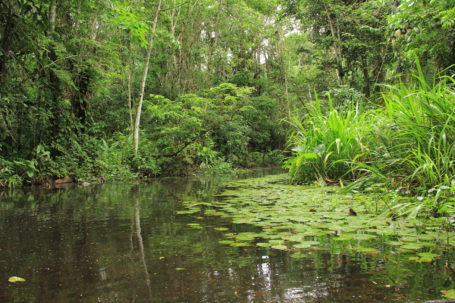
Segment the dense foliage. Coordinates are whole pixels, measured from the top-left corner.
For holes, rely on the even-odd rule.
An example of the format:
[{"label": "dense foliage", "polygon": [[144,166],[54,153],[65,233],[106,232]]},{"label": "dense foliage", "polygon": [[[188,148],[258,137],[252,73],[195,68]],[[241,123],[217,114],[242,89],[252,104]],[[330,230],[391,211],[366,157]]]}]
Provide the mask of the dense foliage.
[{"label": "dense foliage", "polygon": [[453,187],[454,145],[453,65],[455,61],[455,6],[453,1],[396,0],[315,0],[247,1],[243,0],[197,1],[169,0],[141,1],[59,1],[7,0],[0,5],[0,186],[10,186],[70,176],[80,181],[133,178],[139,176],[188,174],[200,171],[226,172],[233,167],[249,167],[278,163],[289,140],[288,164],[295,182],[353,182],[352,188],[399,188],[401,192],[419,193]]},{"label": "dense foliage", "polygon": [[[455,211],[455,181],[454,177],[455,157],[455,98],[453,71],[455,62],[454,21],[455,4],[451,1],[357,1],[324,0],[320,1],[286,1],[284,14],[298,19],[307,30],[311,47],[305,50],[307,54],[319,54],[311,62],[323,78],[313,78],[311,86],[317,94],[313,97],[309,96],[292,121],[295,130],[289,141],[294,154],[286,163],[295,182],[300,183],[312,182],[345,184],[351,182],[347,189],[384,191],[402,194],[419,194],[418,200],[407,203],[396,203],[393,208],[397,213],[414,215],[422,211],[436,215],[453,215]],[[317,81],[331,79],[328,85]]]},{"label": "dense foliage", "polygon": [[[264,39],[278,40],[277,25],[268,21],[275,12],[276,3],[234,1],[214,3],[210,1],[113,1],[109,2],[92,0],[63,2],[26,0],[22,1],[3,1],[0,5],[0,186],[14,186],[26,181],[38,182],[70,175],[80,181],[95,177],[105,179],[151,175],[178,174],[213,168],[226,170],[233,166],[258,166],[276,162],[279,155],[275,150],[283,148],[285,140],[282,119],[285,107],[272,76],[273,64],[278,65],[279,51],[271,45],[262,45]],[[265,66],[260,60],[263,53],[271,57]],[[137,140],[137,150],[133,146]]]}]

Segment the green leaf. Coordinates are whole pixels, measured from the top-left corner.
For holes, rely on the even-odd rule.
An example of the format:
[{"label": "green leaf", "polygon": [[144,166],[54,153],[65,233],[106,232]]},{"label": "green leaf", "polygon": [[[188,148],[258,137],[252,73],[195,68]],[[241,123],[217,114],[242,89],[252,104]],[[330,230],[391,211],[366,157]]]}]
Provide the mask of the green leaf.
[{"label": "green leaf", "polygon": [[447,290],[440,291],[442,292],[444,297],[450,299],[455,299],[455,289],[451,289]]},{"label": "green leaf", "polygon": [[354,247],[353,249],[356,251],[363,253],[375,254],[379,253],[379,250],[375,249],[376,248],[364,247]]},{"label": "green leaf", "polygon": [[293,245],[293,247],[298,248],[302,248],[302,249],[311,247],[312,246],[317,245],[320,243],[317,241],[303,241],[297,244]]},{"label": "green leaf", "polygon": [[271,248],[279,250],[287,250],[287,246],[283,245],[274,245],[272,246],[271,247]]},{"label": "green leaf", "polygon": [[439,256],[438,254],[424,252],[422,253],[418,253],[417,255],[421,257],[430,258],[435,258]]},{"label": "green leaf", "polygon": [[270,243],[266,243],[262,242],[260,243],[256,243],[256,246],[261,247],[269,247],[272,245]]},{"label": "green leaf", "polygon": [[20,282],[24,282],[27,281],[23,278],[15,276],[11,276],[10,278],[9,276],[8,282],[13,283]]},{"label": "green leaf", "polygon": [[401,248],[411,250],[417,250],[422,248],[422,245],[417,243],[409,243],[407,244],[402,246]]},{"label": "green leaf", "polygon": [[368,240],[376,237],[374,235],[366,234],[358,234],[353,237],[353,238],[357,240]]},{"label": "green leaf", "polygon": [[228,228],[224,227],[218,227],[214,228],[214,230],[219,231],[225,231],[230,230]]}]

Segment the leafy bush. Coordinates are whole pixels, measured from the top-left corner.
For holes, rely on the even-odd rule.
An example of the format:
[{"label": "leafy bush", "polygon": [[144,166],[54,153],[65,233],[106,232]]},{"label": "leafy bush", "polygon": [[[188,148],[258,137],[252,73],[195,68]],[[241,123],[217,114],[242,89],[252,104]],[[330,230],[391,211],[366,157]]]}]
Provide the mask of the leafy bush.
[{"label": "leafy bush", "polygon": [[450,77],[445,77],[433,86],[427,83],[420,68],[419,73],[416,77],[416,82],[409,85],[402,84],[396,87],[391,87],[383,96],[385,107],[386,122],[395,132],[381,132],[383,143],[391,156],[391,162],[395,163],[393,171],[390,175],[396,178],[402,178],[405,183],[428,189],[439,184],[450,185],[450,180],[454,177],[455,163],[455,91],[453,87],[455,79]]},{"label": "leafy bush", "polygon": [[325,94],[328,98],[330,98],[334,108],[338,109],[342,109],[344,107],[348,107],[353,104],[358,105],[363,103],[365,99],[365,95],[357,90],[353,88],[346,86],[341,86],[339,87],[333,88],[327,91]]},{"label": "leafy bush", "polygon": [[[155,155],[159,163],[160,173],[169,174],[182,174],[186,171],[197,170],[211,170],[215,167],[223,166],[223,170],[233,165],[238,166],[253,166],[262,165],[257,161],[251,161],[251,153],[265,153],[276,148],[283,140],[284,136],[278,125],[278,105],[276,101],[270,98],[262,97],[251,97],[253,89],[249,87],[239,87],[231,83],[223,83],[218,86],[193,94],[182,95],[177,100],[173,101],[161,96],[153,95],[151,99],[145,102],[145,106],[141,148],[143,155]],[[225,166],[225,162],[231,163]]]},{"label": "leafy bush", "polygon": [[21,185],[23,181],[22,177],[17,174],[16,171],[14,162],[8,161],[0,157],[0,188],[3,187],[13,187]]},{"label": "leafy bush", "polygon": [[335,181],[342,178],[353,181],[347,188],[352,189],[376,188],[383,190],[394,189],[401,193],[418,195],[422,198],[414,203],[396,203],[394,210],[401,213],[414,214],[424,210],[433,214],[454,212],[455,206],[453,200],[455,185],[454,173],[455,167],[455,78],[446,76],[431,85],[426,80],[420,67],[413,83],[389,86],[383,94],[384,106],[377,110],[372,110],[362,113],[355,109],[338,110],[331,106],[328,114],[323,114],[318,99],[315,106],[310,108],[304,120],[294,119],[295,131],[290,141],[294,154],[286,163],[295,182],[306,183],[319,179],[327,181]]},{"label": "leafy bush", "polygon": [[[68,176],[80,181],[95,177],[105,180],[113,180],[162,175],[185,175],[197,171],[224,173],[231,170],[233,166],[251,167],[267,164],[276,159],[268,154],[283,145],[284,132],[279,122],[279,107],[276,100],[266,97],[252,97],[253,87],[239,87],[231,83],[223,83],[218,86],[192,94],[182,95],[174,101],[159,95],[150,95],[144,102],[140,135],[141,141],[137,155],[133,155],[131,138],[127,135],[130,130],[124,130],[126,120],[121,123],[116,115],[126,116],[126,112],[109,113],[116,116],[115,120],[120,125],[112,125],[108,127],[102,123],[93,123],[93,127],[87,128],[77,123],[61,129],[50,142],[44,141],[35,146],[32,153],[22,156],[16,164],[9,156],[10,163],[2,169],[1,182],[7,185],[21,183],[23,179],[33,179],[37,182]],[[69,121],[74,118],[69,114],[63,118]],[[106,136],[100,136],[101,132],[106,132]],[[35,164],[35,171],[30,165]]]},{"label": "leafy bush", "polygon": [[98,154],[96,158],[97,168],[98,166],[97,174],[105,180],[131,179],[135,176],[132,172],[130,167],[131,147],[131,138],[121,135],[117,135],[115,139],[111,143],[104,140],[100,140],[100,147],[98,150]]},{"label": "leafy bush", "polygon": [[290,139],[290,145],[293,146],[293,156],[286,162],[285,166],[290,169],[290,173],[294,181],[298,183],[308,183],[315,180],[321,179],[332,182],[344,177],[353,180],[357,176],[352,173],[352,161],[363,159],[369,151],[369,142],[372,130],[374,125],[371,113],[361,113],[357,109],[353,108],[344,111],[338,110],[332,107],[330,101],[330,111],[324,115],[318,98],[313,106],[309,106],[307,115],[303,121],[296,118],[293,122],[295,129],[294,133]]}]

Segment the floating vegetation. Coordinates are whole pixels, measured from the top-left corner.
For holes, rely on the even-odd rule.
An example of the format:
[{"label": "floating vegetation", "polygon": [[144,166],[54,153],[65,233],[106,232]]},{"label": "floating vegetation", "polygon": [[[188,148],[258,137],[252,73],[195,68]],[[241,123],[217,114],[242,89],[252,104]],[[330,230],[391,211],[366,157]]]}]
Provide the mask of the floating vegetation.
[{"label": "floating vegetation", "polygon": [[196,223],[190,223],[186,225],[188,226],[195,229],[202,229],[202,226],[200,224]]},{"label": "floating vegetation", "polygon": [[[258,232],[234,232],[226,227],[215,227],[215,230],[225,232],[224,237],[219,243],[236,247],[255,246],[295,252],[292,256],[297,257],[306,249],[324,249],[333,252],[356,252],[371,255],[387,251],[411,254],[409,259],[418,262],[430,262],[439,256],[440,251],[452,249],[455,244],[455,233],[442,228],[444,218],[425,219],[425,221],[390,218],[382,214],[388,209],[386,203],[374,196],[358,194],[352,195],[341,193],[334,187],[296,186],[288,184],[286,175],[274,175],[261,178],[238,180],[228,184],[226,190],[216,195],[212,202],[199,202],[191,201],[185,202],[188,210],[177,213],[230,218],[235,226],[248,225]],[[190,227],[201,228],[198,224],[190,223]]]},{"label": "floating vegetation", "polygon": [[23,278],[15,276],[11,276],[10,278],[9,276],[8,282],[12,283],[23,282],[27,281]]}]

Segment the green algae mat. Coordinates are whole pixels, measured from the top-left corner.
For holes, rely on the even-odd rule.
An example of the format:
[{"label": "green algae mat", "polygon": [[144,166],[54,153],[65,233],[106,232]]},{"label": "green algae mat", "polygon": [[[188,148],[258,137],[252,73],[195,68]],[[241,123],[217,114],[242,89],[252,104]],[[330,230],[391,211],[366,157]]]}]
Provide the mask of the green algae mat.
[{"label": "green algae mat", "polygon": [[[224,239],[219,243],[239,247],[261,247],[292,252],[293,257],[303,256],[307,250],[327,250],[333,253],[358,253],[367,254],[396,253],[409,254],[409,259],[418,262],[431,262],[445,252],[452,251],[455,245],[455,234],[447,225],[447,218],[416,219],[404,218],[391,218],[384,214],[389,208],[387,204],[380,196],[342,193],[335,187],[303,186],[289,185],[287,174],[250,179],[238,180],[226,184],[225,190],[218,194],[210,201],[184,201],[186,209],[177,213],[191,215],[198,219],[208,216],[216,216],[224,219],[219,222],[229,221],[232,225],[215,226],[213,229],[224,232]],[[232,232],[232,226],[245,225],[250,227],[248,232]],[[188,225],[193,228],[202,228],[197,221]]]}]

